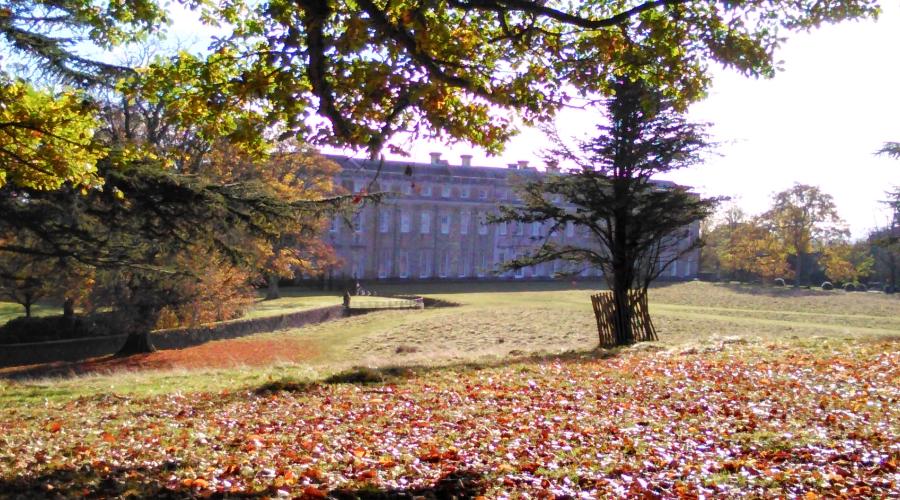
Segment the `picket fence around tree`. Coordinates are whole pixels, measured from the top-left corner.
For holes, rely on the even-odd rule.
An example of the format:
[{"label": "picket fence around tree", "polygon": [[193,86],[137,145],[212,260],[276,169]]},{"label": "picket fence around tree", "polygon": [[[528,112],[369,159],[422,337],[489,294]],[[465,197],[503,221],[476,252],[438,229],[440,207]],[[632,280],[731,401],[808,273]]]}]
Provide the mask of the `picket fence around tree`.
[{"label": "picket fence around tree", "polygon": [[[643,290],[629,290],[628,295],[629,304],[632,310],[631,321],[632,330],[635,342],[659,340],[649,314],[647,295]],[[612,346],[616,344],[614,322],[615,303],[612,291],[603,291],[591,296],[591,300],[597,323],[599,337],[601,346]]]}]

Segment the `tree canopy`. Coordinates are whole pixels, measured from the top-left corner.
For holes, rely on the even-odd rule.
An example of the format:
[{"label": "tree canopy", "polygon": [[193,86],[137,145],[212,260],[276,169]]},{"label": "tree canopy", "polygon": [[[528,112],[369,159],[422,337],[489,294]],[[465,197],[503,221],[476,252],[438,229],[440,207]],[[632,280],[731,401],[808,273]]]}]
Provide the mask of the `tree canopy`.
[{"label": "tree canopy", "polygon": [[796,2],[661,0],[616,2],[593,0],[566,3],[535,0],[400,0],[396,1],[278,0],[260,3],[230,2],[202,7],[207,22],[227,23],[233,33],[213,44],[210,62],[230,67],[237,76],[223,83],[234,93],[261,98],[273,121],[283,122],[285,132],[299,134],[314,143],[367,148],[373,155],[382,149],[396,132],[408,132],[415,138],[464,140],[496,153],[514,131],[512,111],[528,124],[546,120],[575,97],[598,99],[610,90],[607,83],[613,74],[643,79],[683,104],[701,97],[710,82],[709,65],[718,63],[749,76],[772,77],[777,67],[773,54],[786,30],[810,29],[824,23],[878,15],[877,3],[871,0],[800,0]]},{"label": "tree canopy", "polygon": [[[516,114],[528,124],[545,120],[577,98],[598,99],[608,91],[608,76],[625,74],[643,79],[684,104],[701,97],[709,83],[709,65],[718,63],[750,76],[772,76],[778,66],[773,56],[785,30],[809,29],[824,23],[875,16],[880,12],[874,0],[800,0],[796,2],[664,0],[616,2],[589,0],[568,4],[535,0],[361,1],[182,2],[188,7],[199,8],[204,22],[221,26],[223,33],[203,55],[183,53],[159,60],[140,71],[83,54],[86,43],[104,50],[158,33],[168,20],[163,5],[152,0],[128,0],[99,4],[83,0],[3,0],[0,4],[0,38],[11,62],[24,61],[28,70],[16,72],[41,87],[49,81],[80,88],[117,85],[124,76],[131,80],[120,88],[127,104],[135,95],[154,106],[164,102],[168,118],[192,117],[197,132],[232,136],[252,145],[267,133],[300,136],[305,142],[364,148],[376,154],[400,131],[417,138],[467,141],[497,153],[513,133]],[[30,97],[54,105],[42,107],[22,133],[29,134],[39,123],[44,137],[61,136],[77,161],[63,172],[31,160],[31,169],[45,175],[22,175],[20,166],[0,165],[0,175],[25,186],[54,187],[63,182],[88,178],[93,113],[75,105],[70,97],[51,94]],[[27,121],[13,108],[4,131]],[[68,117],[64,131],[54,127],[54,107]]]}]

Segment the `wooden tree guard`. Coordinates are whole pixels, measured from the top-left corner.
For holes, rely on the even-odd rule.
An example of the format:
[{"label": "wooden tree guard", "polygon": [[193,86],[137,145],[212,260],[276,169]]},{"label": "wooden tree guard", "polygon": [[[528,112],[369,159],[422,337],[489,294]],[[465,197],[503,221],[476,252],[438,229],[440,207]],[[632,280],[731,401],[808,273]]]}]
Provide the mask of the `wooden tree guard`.
[{"label": "wooden tree guard", "polygon": [[[658,340],[657,334],[650,318],[647,296],[642,290],[629,290],[628,294],[629,304],[632,312],[631,317],[632,330],[635,342]],[[590,296],[597,323],[599,337],[601,346],[610,346],[616,343],[613,318],[615,309],[615,303],[612,291],[604,291]]]}]

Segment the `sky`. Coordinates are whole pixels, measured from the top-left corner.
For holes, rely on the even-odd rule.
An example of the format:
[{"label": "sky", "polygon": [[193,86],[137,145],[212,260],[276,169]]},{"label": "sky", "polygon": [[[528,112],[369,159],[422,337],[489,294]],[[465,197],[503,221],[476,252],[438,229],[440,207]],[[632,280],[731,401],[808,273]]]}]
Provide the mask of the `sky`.
[{"label": "sky", "polygon": [[[879,202],[891,186],[900,185],[900,161],[872,155],[886,141],[900,141],[900,4],[884,1],[884,12],[878,21],[852,22],[820,28],[811,32],[791,34],[776,55],[783,68],[773,79],[750,79],[728,70],[716,69],[709,98],[694,105],[689,112],[692,120],[713,123],[710,132],[719,145],[714,156],[702,165],[679,171],[662,178],[685,184],[706,195],[729,196],[751,215],[767,210],[774,192],[785,190],[797,183],[817,185],[833,196],[839,212],[849,226],[854,238],[864,237],[870,229],[887,223],[888,211]],[[459,154],[474,154],[473,165],[504,167],[518,160],[530,160],[531,165],[541,166],[541,151],[548,143],[539,131],[527,129],[509,143],[503,155],[488,157],[485,152],[464,144],[452,146],[422,142],[410,148],[411,160],[425,162],[432,151],[441,151],[451,163],[459,162]],[[597,119],[594,111],[564,111],[557,119],[558,128],[564,137],[590,131]]]},{"label": "sky", "polygon": [[[886,141],[900,141],[900,2],[882,1],[884,12],[877,21],[858,21],[825,26],[810,32],[791,33],[776,55],[783,69],[772,79],[752,79],[724,69],[715,69],[708,98],[694,105],[689,112],[692,120],[712,123],[711,136],[720,144],[715,154],[703,164],[662,177],[688,186],[705,195],[728,196],[751,215],[767,210],[772,194],[798,183],[817,185],[833,196],[839,212],[849,226],[853,238],[863,238],[870,229],[887,224],[889,213],[882,203],[885,191],[900,184],[900,161],[872,154]],[[427,162],[431,151],[443,152],[443,158],[458,164],[460,154],[472,154],[474,165],[503,167],[519,160],[529,160],[531,165],[541,166],[541,152],[549,144],[540,131],[526,129],[508,144],[503,154],[489,157],[484,151],[465,144],[448,145],[422,141],[409,146],[410,160]],[[190,45],[206,41],[217,30],[198,25],[195,15],[177,12],[170,33]],[[591,131],[598,119],[595,111],[566,111],[557,116],[557,126],[563,138]],[[388,159],[402,159],[388,154]]]}]

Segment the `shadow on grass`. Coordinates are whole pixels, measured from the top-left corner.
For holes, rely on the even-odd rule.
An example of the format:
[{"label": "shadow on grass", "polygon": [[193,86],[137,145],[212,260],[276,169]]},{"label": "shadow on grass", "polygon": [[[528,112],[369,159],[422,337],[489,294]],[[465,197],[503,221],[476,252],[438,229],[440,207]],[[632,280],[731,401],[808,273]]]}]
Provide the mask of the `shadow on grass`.
[{"label": "shadow on grass", "polygon": [[[5,368],[0,374],[0,380],[27,380],[41,378],[66,379],[96,373],[109,373],[119,370],[131,370],[137,368],[140,362],[148,358],[150,354],[137,354],[126,357],[118,357],[114,355],[106,355],[78,361],[57,361],[39,364]],[[157,366],[140,365],[152,370]]]},{"label": "shadow on grass", "polygon": [[[57,469],[41,474],[32,476],[24,475],[11,479],[0,480],[0,496],[7,498],[138,498],[179,499],[193,496],[192,491],[179,483],[173,487],[168,487],[160,480],[164,476],[170,474],[182,465],[171,461],[169,464],[154,468],[138,467],[94,467],[88,463],[69,469]],[[262,495],[236,495],[237,498],[258,497]]]},{"label": "shadow on grass", "polygon": [[[7,498],[146,498],[169,499],[200,498],[272,498],[279,494],[274,486],[260,491],[218,491],[196,487],[192,483],[168,479],[186,466],[173,461],[156,468],[136,467],[94,467],[86,463],[72,469],[58,469],[32,476],[21,476],[10,479],[0,480],[0,497]],[[473,471],[457,471],[444,476],[430,486],[405,489],[366,487],[355,489],[337,489],[312,495],[301,485],[296,485],[287,493],[294,498],[329,498],[345,500],[418,499],[458,499],[473,498],[484,493],[486,485],[483,475]]]},{"label": "shadow on grass", "polygon": [[714,286],[723,288],[733,292],[749,295],[771,297],[779,298],[780,297],[790,298],[814,296],[819,297],[836,294],[845,292],[837,290],[827,291],[815,286],[802,286],[800,287],[788,286],[783,287],[757,284],[732,282],[711,282]]},{"label": "shadow on grass", "polygon": [[[569,363],[589,362],[601,359],[610,359],[620,355],[628,348],[596,348],[592,350],[571,351],[555,354],[532,354],[485,361],[468,361],[437,365],[395,365],[380,367],[355,367],[332,375],[320,381],[302,381],[292,378],[270,381],[260,386],[249,389],[256,394],[269,394],[275,392],[288,392],[307,393],[318,389],[325,385],[348,384],[365,386],[370,385],[386,385],[395,384],[431,373],[449,370],[478,370],[503,367],[516,364],[542,362],[558,362],[563,361]],[[642,350],[657,350],[662,348],[653,343],[640,343]]]},{"label": "shadow on grass", "polygon": [[328,497],[340,500],[377,500],[410,499],[440,500],[471,499],[482,495],[486,489],[486,482],[482,474],[472,471],[455,471],[440,478],[433,486],[413,489],[389,489],[367,488],[354,490],[344,489],[339,489],[329,492]]}]

